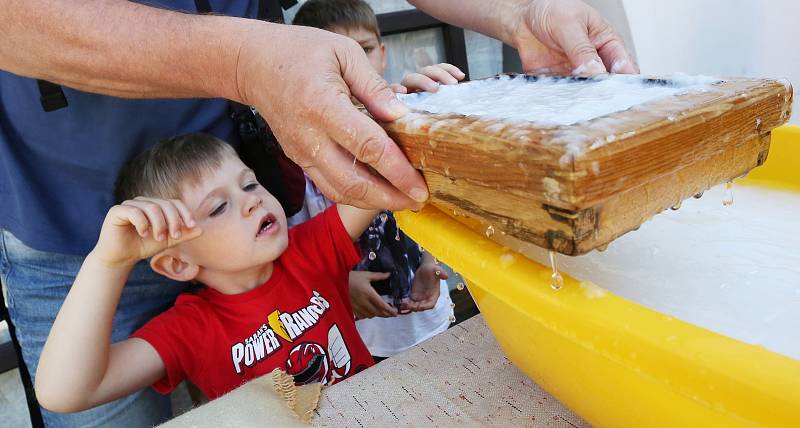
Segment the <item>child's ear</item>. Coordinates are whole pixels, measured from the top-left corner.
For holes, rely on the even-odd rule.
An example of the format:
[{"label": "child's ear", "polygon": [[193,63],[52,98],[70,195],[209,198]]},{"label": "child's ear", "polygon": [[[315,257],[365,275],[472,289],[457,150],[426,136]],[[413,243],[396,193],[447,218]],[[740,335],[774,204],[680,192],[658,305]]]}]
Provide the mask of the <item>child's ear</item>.
[{"label": "child's ear", "polygon": [[183,260],[177,253],[166,250],[153,256],[150,261],[151,268],[156,272],[173,280],[184,282],[193,280],[199,274],[199,266]]}]

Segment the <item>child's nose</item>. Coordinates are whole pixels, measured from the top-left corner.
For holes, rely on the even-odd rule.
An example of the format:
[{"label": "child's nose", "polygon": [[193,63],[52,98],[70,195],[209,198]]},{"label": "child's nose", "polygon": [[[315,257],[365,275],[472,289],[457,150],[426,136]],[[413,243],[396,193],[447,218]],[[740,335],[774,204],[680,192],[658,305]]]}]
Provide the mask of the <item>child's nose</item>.
[{"label": "child's nose", "polygon": [[243,215],[248,216],[254,213],[259,206],[263,203],[262,199],[256,195],[252,194],[248,194],[245,202],[243,205]]}]

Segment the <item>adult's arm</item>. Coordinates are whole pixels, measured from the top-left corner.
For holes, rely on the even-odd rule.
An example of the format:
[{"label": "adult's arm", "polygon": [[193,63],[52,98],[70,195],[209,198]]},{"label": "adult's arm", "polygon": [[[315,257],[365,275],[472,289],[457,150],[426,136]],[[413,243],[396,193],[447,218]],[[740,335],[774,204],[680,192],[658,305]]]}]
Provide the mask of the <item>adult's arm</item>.
[{"label": "adult's arm", "polygon": [[[121,0],[6,0],[0,12],[0,68],[19,75],[51,81],[85,91],[130,98],[221,97],[256,106],[269,122],[287,154],[307,171],[324,193],[335,200],[365,207],[382,207],[394,209],[417,207],[427,198],[427,190],[419,173],[414,170],[394,143],[376,123],[359,112],[350,101],[351,94],[358,98],[378,120],[394,120],[407,111],[395,98],[385,81],[372,70],[360,46],[349,38],[315,29],[266,23],[254,20],[220,16],[200,16],[175,12]],[[372,175],[364,164],[370,165],[383,176]]]},{"label": "adult's arm", "polygon": [[500,40],[518,50],[525,71],[564,74],[595,74],[608,71],[620,73],[637,73],[638,69],[621,38],[598,12],[579,0],[408,0],[414,5],[435,17],[449,23],[477,31]]}]

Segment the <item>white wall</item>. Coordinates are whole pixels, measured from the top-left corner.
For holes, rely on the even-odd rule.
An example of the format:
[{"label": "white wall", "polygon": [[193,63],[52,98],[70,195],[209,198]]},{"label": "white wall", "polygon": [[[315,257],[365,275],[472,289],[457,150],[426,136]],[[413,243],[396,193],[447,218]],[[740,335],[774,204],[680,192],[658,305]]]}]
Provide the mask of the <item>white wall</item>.
[{"label": "white wall", "polygon": [[[644,74],[660,74],[680,71],[688,73],[727,76],[775,77],[790,79],[795,87],[800,86],[800,0],[672,0],[668,1],[622,0],[627,13],[640,68]],[[800,124],[800,101],[795,93],[792,123]]]}]

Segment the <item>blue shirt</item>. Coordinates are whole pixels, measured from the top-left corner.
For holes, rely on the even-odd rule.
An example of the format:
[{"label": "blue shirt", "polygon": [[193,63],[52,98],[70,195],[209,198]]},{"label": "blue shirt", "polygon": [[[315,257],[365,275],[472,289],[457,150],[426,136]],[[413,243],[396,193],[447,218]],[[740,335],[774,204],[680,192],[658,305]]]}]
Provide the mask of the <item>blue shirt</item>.
[{"label": "blue shirt", "polygon": [[[95,244],[105,215],[112,204],[114,183],[124,163],[133,156],[167,137],[194,132],[208,132],[228,141],[236,141],[238,137],[225,100],[195,99],[173,100],[130,100],[83,92],[63,87],[68,107],[50,112],[44,112],[39,100],[40,96],[35,80],[0,71],[0,227],[9,231],[28,246],[43,251],[74,254],[87,254]],[[211,1],[214,12],[227,15],[256,17],[257,1]],[[149,5],[156,3],[168,8],[194,12],[194,0],[148,0]]]}]

